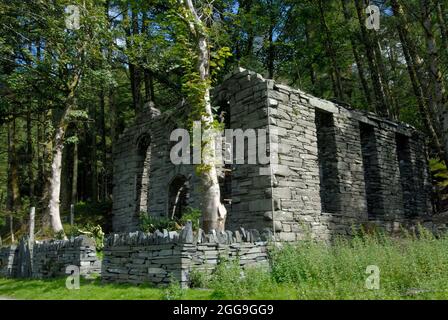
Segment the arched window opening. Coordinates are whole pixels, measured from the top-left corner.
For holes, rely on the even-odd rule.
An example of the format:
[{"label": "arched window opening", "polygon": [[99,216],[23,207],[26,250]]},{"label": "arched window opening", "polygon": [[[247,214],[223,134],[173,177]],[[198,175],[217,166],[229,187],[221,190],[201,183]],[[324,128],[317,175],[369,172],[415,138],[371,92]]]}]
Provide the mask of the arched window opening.
[{"label": "arched window opening", "polygon": [[187,207],[189,202],[189,182],[187,178],[183,175],[179,175],[173,179],[169,186],[169,200],[168,213],[168,217],[172,219],[180,219],[183,213]]},{"label": "arched window opening", "polygon": [[150,167],[151,155],[150,140],[149,135],[144,135],[137,141],[137,149],[138,163],[135,185],[135,194],[137,206],[136,209],[138,214],[141,212],[147,212],[148,204],[148,193],[149,183]]},{"label": "arched window opening", "polygon": [[[219,178],[220,187],[221,191],[221,202],[226,205],[231,205],[232,201],[232,165],[227,160],[233,160],[233,151],[232,147],[227,144],[229,143],[233,143],[224,139],[222,147],[223,147],[222,153],[223,159],[225,163],[222,169],[222,172]],[[219,102],[217,110],[217,115],[220,122],[224,124],[224,129],[231,129],[231,123],[230,102],[224,99]]]}]

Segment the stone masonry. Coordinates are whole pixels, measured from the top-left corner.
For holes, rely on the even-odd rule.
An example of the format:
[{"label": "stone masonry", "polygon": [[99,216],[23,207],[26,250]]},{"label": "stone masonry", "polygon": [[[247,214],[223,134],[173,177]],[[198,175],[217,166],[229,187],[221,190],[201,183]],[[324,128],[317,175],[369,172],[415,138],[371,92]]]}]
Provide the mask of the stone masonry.
[{"label": "stone masonry", "polygon": [[[308,235],[320,239],[331,239],[334,235],[349,235],[354,225],[373,224],[392,229],[414,222],[429,221],[432,210],[430,198],[431,187],[423,135],[410,126],[380,118],[374,114],[350,109],[264,78],[259,74],[239,68],[225,79],[213,92],[213,105],[227,111],[226,124],[229,129],[262,129],[277,133],[270,142],[278,144],[278,165],[234,164],[219,169],[224,204],[228,207],[227,229],[243,228],[273,231],[277,240],[288,241],[299,240]],[[173,165],[168,157],[173,143],[169,140],[171,131],[179,127],[174,121],[162,116],[154,107],[147,107],[147,114],[140,117],[136,125],[126,130],[115,147],[113,232],[131,232],[139,229],[139,216],[141,212],[149,215],[171,217],[175,194],[183,185],[182,206],[200,207],[200,193],[193,165]],[[264,166],[271,174],[261,176],[260,171]]]},{"label": "stone masonry", "polygon": [[87,277],[94,274],[100,274],[101,270],[101,261],[97,258],[95,241],[85,236],[81,236],[67,240],[36,242],[31,249],[26,245],[26,240],[21,241],[18,245],[13,245],[0,248],[0,276],[4,277],[23,278],[51,278],[61,276],[67,276],[65,273],[67,266],[73,265],[80,268],[80,275]]},{"label": "stone masonry", "polygon": [[234,232],[229,231],[217,233],[205,234],[200,231],[194,235],[190,225],[179,232],[157,231],[151,234],[137,231],[132,233],[114,234],[108,236],[105,243],[104,257],[102,267],[102,281],[107,282],[140,284],[149,283],[160,285],[169,284],[173,278],[177,280],[185,287],[189,286],[191,280],[190,275],[193,270],[211,273],[221,259],[232,260],[238,259],[239,265],[243,268],[251,266],[269,266],[267,248],[267,241],[271,235],[267,233],[261,234],[255,230],[247,230],[241,229]]}]

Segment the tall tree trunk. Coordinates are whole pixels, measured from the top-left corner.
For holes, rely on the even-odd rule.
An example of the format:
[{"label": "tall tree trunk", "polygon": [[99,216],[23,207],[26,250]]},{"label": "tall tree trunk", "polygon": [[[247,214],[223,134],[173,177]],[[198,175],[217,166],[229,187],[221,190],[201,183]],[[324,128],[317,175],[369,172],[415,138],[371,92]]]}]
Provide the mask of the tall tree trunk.
[{"label": "tall tree trunk", "polygon": [[[316,74],[313,65],[313,60],[312,58],[310,62],[308,65],[308,69],[311,83],[313,86],[313,90],[316,83]],[[309,23],[306,21],[305,20],[304,27],[304,31],[306,44],[310,47],[311,45],[311,36],[309,27]]]},{"label": "tall tree trunk", "polygon": [[[394,78],[393,82],[396,82],[399,76],[399,72],[397,69],[397,56],[395,52],[394,47],[393,45],[388,45],[388,58],[391,70],[392,77]],[[393,114],[393,118],[395,119],[399,119],[400,117],[400,104],[399,104],[397,99],[393,99],[393,105],[391,109],[391,113]],[[394,92],[391,91],[391,97],[394,97]]]},{"label": "tall tree trunk", "polygon": [[49,204],[48,206],[49,210],[50,221],[52,228],[55,233],[60,233],[64,231],[62,225],[60,214],[60,195],[61,187],[62,165],[63,146],[65,131],[64,125],[61,125],[56,128],[56,132],[53,145],[53,157],[51,165],[51,170],[50,187],[49,191],[50,195]]},{"label": "tall tree trunk", "polygon": [[91,137],[91,151],[90,158],[92,174],[91,179],[91,190],[92,200],[95,204],[98,200],[98,184],[97,153],[97,117],[96,108],[93,104],[91,107],[90,115],[93,121],[93,122],[89,129]]},{"label": "tall tree trunk", "polygon": [[[137,119],[141,108],[141,94],[140,92],[142,79],[141,74],[141,70],[139,66],[133,61],[128,61],[129,68],[130,82],[132,97],[133,105]],[[126,38],[126,45],[129,49],[134,45],[134,41],[130,40],[132,35],[135,35],[139,33],[138,26],[138,16],[134,5],[125,4],[122,9],[126,14],[126,19],[130,20],[129,27],[125,28]]]},{"label": "tall tree trunk", "polygon": [[62,234],[66,238],[63,228],[60,215],[60,197],[61,185],[62,163],[62,159],[65,135],[67,128],[67,119],[69,112],[73,109],[75,102],[75,90],[79,83],[80,76],[78,73],[67,87],[69,91],[65,102],[65,106],[61,113],[56,117],[54,126],[55,130],[53,137],[53,142],[51,168],[51,175],[49,183],[49,193],[48,214],[53,232],[57,234]]},{"label": "tall tree trunk", "polygon": [[[142,102],[141,88],[142,84],[142,68],[138,64],[131,64],[130,68],[132,83],[131,81],[133,100],[137,118],[139,117],[139,113],[141,112]],[[131,31],[134,36],[140,34],[139,24],[138,19],[138,11],[134,8],[132,8],[131,13]],[[131,66],[132,65],[132,69]]]},{"label": "tall tree trunk", "polygon": [[362,43],[363,43],[369,67],[370,74],[372,81],[375,97],[376,102],[374,111],[379,114],[387,115],[388,105],[387,107],[386,94],[384,84],[379,76],[380,72],[378,67],[376,61],[373,49],[373,45],[370,36],[364,23],[365,16],[363,12],[364,6],[361,0],[355,0],[355,4],[359,23],[360,31],[360,38]]},{"label": "tall tree trunk", "polygon": [[105,96],[105,90],[106,89],[102,88],[100,94],[100,120],[101,146],[101,157],[102,167],[101,169],[100,198],[103,202],[106,197],[106,182],[107,168],[106,170],[107,164],[107,153],[106,132],[105,109],[105,103],[106,105]]},{"label": "tall tree trunk", "polygon": [[32,135],[32,129],[31,110],[28,110],[27,114],[26,125],[27,147],[27,166],[29,185],[29,192],[30,206],[33,207],[35,206],[35,198],[34,200],[35,195],[34,188],[35,190],[33,165],[34,153]]},{"label": "tall tree trunk", "polygon": [[445,17],[445,8],[444,4],[440,1],[435,0],[436,9],[437,13],[437,19],[441,35],[442,43],[443,47],[445,51],[445,55],[447,55],[448,53],[448,28]]},{"label": "tall tree trunk", "polygon": [[42,121],[40,113],[38,116],[37,131],[36,156],[37,154],[37,181],[36,196],[41,197],[42,197],[43,193],[44,175],[44,152],[42,146],[43,144],[44,146],[43,126]]},{"label": "tall tree trunk", "polygon": [[[248,56],[249,56],[253,55],[254,43],[255,36],[254,31],[254,29],[252,25],[248,25],[247,36],[247,43],[246,50],[242,53]],[[253,5],[253,0],[242,0],[241,2],[240,0],[240,5],[239,10],[241,9],[242,14],[247,14],[251,12]],[[237,57],[238,62],[241,58],[237,56]]]},{"label": "tall tree trunk", "polygon": [[[206,233],[212,230],[221,231],[225,230],[225,222],[227,214],[225,206],[221,203],[220,190],[214,155],[216,149],[214,139],[212,138],[207,141],[203,141],[203,163],[207,164],[207,168],[202,170],[200,180],[203,194],[202,201],[203,227]],[[199,17],[193,5],[192,0],[184,0],[187,9],[193,17],[193,21],[190,25],[192,33],[197,35],[198,65],[198,71],[201,81],[206,82],[204,93],[204,114],[202,117],[202,123],[204,123],[205,129],[212,129],[213,119],[213,115],[211,106],[209,81],[210,76],[209,71],[210,55],[208,42],[204,24]]]},{"label": "tall tree trunk", "polygon": [[438,131],[437,130],[437,125],[432,117],[432,113],[425,98],[424,90],[419,80],[419,74],[417,70],[420,67],[416,64],[419,58],[415,56],[415,52],[410,41],[407,28],[407,24],[403,16],[403,12],[401,7],[397,0],[391,0],[391,3],[394,14],[394,16],[398,19],[397,28],[400,40],[402,44],[403,51],[406,61],[407,67],[414,93],[416,96],[418,103],[420,115],[425,124],[427,130],[431,136],[436,149],[441,159],[447,160],[446,159],[442,144],[440,140]]},{"label": "tall tree trunk", "polygon": [[112,149],[112,153],[113,153],[113,149],[117,140],[117,111],[115,103],[114,88],[110,88],[109,90],[108,97],[109,108],[110,116],[110,122],[111,120],[110,127],[110,133]]},{"label": "tall tree trunk", "polygon": [[145,91],[145,97],[146,101],[150,101],[155,102],[154,85],[154,81],[153,76],[150,70],[146,69],[144,71]]},{"label": "tall tree trunk", "polygon": [[8,125],[8,166],[7,201],[7,209],[10,214],[10,228],[12,241],[14,241],[14,228],[13,226],[14,216],[20,206],[20,191],[19,187],[18,164],[16,150],[16,121],[14,118]]},{"label": "tall tree trunk", "polygon": [[428,71],[430,78],[431,87],[433,91],[435,107],[433,109],[436,114],[436,119],[439,127],[441,128],[442,132],[441,136],[444,144],[445,159],[448,159],[448,123],[445,119],[448,108],[444,83],[441,71],[440,72],[439,61],[440,61],[436,41],[433,32],[433,27],[431,17],[431,0],[420,0],[422,23],[426,40],[426,46],[428,55],[427,62]]},{"label": "tall tree trunk", "polygon": [[380,81],[381,81],[384,92],[384,97],[386,105],[386,109],[382,111],[382,115],[388,117],[392,118],[392,114],[391,110],[393,105],[393,98],[390,91],[389,85],[389,81],[386,68],[383,60],[382,48],[376,31],[370,31],[373,35],[371,38],[373,43],[374,53],[375,60],[378,67]]},{"label": "tall tree trunk", "polygon": [[322,0],[318,0],[318,4],[320,17],[320,23],[322,27],[325,34],[325,47],[327,55],[330,59],[331,63],[331,69],[334,76],[334,84],[335,96],[339,99],[337,100],[343,101],[343,93],[342,78],[340,68],[336,58],[336,53],[331,33],[328,27],[325,17],[323,5]]},{"label": "tall tree trunk", "polygon": [[49,132],[51,127],[53,126],[52,120],[49,119],[52,117],[50,111],[50,116],[46,114],[44,115],[43,120],[44,125],[43,130],[44,144],[42,158],[43,158],[42,179],[41,186],[42,190],[40,197],[40,199],[44,213],[42,217],[42,225],[43,229],[51,228],[51,221],[50,212],[48,208],[49,200],[50,196],[51,178],[51,168],[53,148],[53,138],[48,139],[47,137],[51,134],[54,134]]},{"label": "tall tree trunk", "polygon": [[78,152],[78,142],[75,142],[73,146],[73,164],[72,173],[71,194],[71,204],[76,204],[77,202],[77,197],[78,177],[78,162],[79,157]]},{"label": "tall tree trunk", "polygon": [[[357,48],[356,38],[352,33],[350,36],[350,41],[354,58],[355,58],[355,62],[357,66],[359,78],[362,86],[367,105],[369,108],[372,104],[372,98],[371,93],[365,73],[365,69],[364,64],[360,55]],[[341,0],[344,16],[345,22],[349,26],[351,18],[349,10],[347,6],[350,1],[348,0]]]},{"label": "tall tree trunk", "polygon": [[272,6],[272,2],[270,6],[269,21],[269,38],[268,57],[267,61],[268,77],[270,79],[274,79],[275,57],[275,52],[274,35],[275,23],[275,19]]}]

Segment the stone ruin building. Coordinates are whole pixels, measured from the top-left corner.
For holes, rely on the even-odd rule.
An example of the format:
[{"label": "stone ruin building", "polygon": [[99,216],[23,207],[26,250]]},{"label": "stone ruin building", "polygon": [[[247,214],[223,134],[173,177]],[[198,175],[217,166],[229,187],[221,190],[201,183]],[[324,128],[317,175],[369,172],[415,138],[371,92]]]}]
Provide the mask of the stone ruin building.
[{"label": "stone ruin building", "polygon": [[[330,240],[337,235],[351,235],[353,228],[360,225],[379,226],[391,231],[421,223],[434,231],[446,231],[446,222],[440,224],[432,217],[431,190],[423,136],[410,126],[379,118],[373,114],[348,109],[331,102],[325,101],[267,79],[251,71],[238,69],[224,80],[213,92],[214,103],[221,115],[226,111],[224,124],[230,129],[267,129],[277,133],[271,139],[278,144],[278,163],[273,165],[243,164],[226,164],[218,167],[222,198],[228,210],[226,231],[206,234],[202,232],[193,233],[192,223],[188,222],[180,231],[157,230],[153,233],[139,232],[139,217],[141,213],[159,217],[180,217],[186,207],[200,208],[201,193],[193,165],[174,165],[170,159],[170,151],[175,142],[170,141],[170,133],[179,127],[172,118],[166,117],[151,105],[135,124],[124,132],[115,148],[114,175],[113,233],[105,238],[102,261],[96,256],[96,242],[84,236],[68,240],[39,242],[31,245],[26,237],[18,244],[0,248],[0,276],[21,278],[48,278],[65,275],[67,265],[80,267],[81,275],[88,277],[100,273],[103,282],[140,284],[149,282],[158,285],[170,284],[174,276],[184,287],[190,284],[190,271],[212,272],[222,257],[237,259],[242,268],[249,266],[268,266],[268,240],[295,241],[310,235],[317,239]],[[250,150],[247,143],[245,153],[246,161]],[[186,113],[182,108],[177,113]]]},{"label": "stone ruin building", "polygon": [[[260,164],[239,164],[225,165],[219,168],[222,200],[228,210],[226,229],[233,230],[240,228],[263,230],[270,229],[278,240],[287,241],[299,240],[309,234],[318,239],[330,239],[332,235],[349,234],[354,225],[373,224],[392,229],[417,221],[423,221],[432,214],[431,189],[424,139],[423,135],[408,125],[383,119],[373,114],[347,108],[264,78],[259,74],[239,68],[227,77],[213,92],[214,104],[226,113],[226,127],[233,129],[278,129],[278,164],[269,175],[260,175]],[[152,106],[133,126],[125,130],[114,148],[113,232],[131,232],[139,229],[139,216],[141,212],[157,217],[180,216],[185,207],[200,208],[200,191],[193,165],[173,165],[170,160],[170,150],[174,143],[170,141],[170,132],[178,127],[173,121],[167,120]]]}]

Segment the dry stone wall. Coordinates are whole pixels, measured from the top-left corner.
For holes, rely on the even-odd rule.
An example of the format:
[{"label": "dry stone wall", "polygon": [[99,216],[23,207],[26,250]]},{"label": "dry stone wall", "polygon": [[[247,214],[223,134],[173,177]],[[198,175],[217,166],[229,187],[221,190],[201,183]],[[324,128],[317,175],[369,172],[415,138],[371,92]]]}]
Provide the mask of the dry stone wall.
[{"label": "dry stone wall", "polygon": [[12,246],[8,246],[2,247],[0,249],[0,276],[3,277],[10,277],[14,275],[17,269],[17,260],[13,259],[18,250],[16,245],[10,245]]},{"label": "dry stone wall", "polygon": [[234,232],[229,231],[218,233],[205,234],[200,231],[194,235],[190,225],[184,228],[180,233],[167,231],[150,233],[137,232],[111,235],[106,239],[102,269],[102,279],[106,282],[129,283],[137,284],[150,283],[158,285],[169,284],[172,278],[178,281],[184,286],[188,286],[190,281],[190,271],[199,270],[203,272],[211,272],[216,266],[220,259],[232,260],[237,259],[242,267],[253,266],[268,266],[267,241],[272,236],[269,232],[262,234],[255,230],[247,230],[241,229]]},{"label": "dry stone wall", "polygon": [[[0,248],[0,275],[5,277],[22,278],[51,278],[65,275],[66,267],[70,265],[78,266],[80,269],[80,275],[87,277],[94,274],[100,274],[101,270],[101,261],[97,258],[96,251],[95,241],[85,236],[81,236],[67,240],[61,240],[40,242],[36,242],[31,249],[22,250],[25,245],[26,241],[22,241],[18,246],[14,245]],[[29,255],[25,254],[29,251]]]}]

